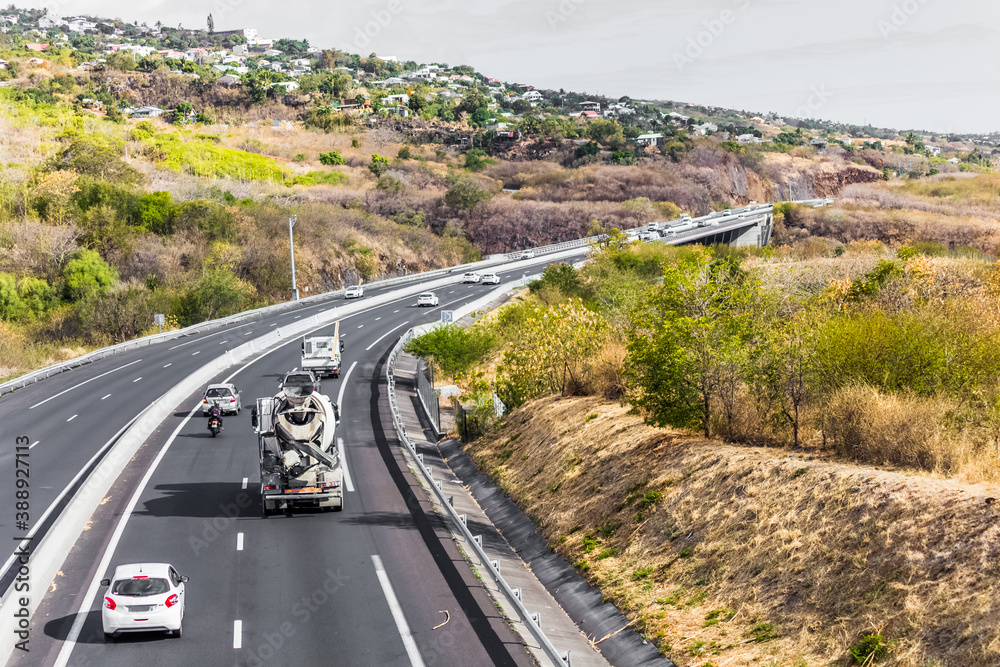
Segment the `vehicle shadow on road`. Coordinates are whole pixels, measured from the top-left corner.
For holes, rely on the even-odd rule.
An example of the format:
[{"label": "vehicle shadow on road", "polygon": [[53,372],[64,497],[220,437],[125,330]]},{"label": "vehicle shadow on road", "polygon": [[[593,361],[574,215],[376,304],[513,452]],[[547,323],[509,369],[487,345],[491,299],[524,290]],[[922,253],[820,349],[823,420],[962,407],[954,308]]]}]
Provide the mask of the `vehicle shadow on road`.
[{"label": "vehicle shadow on road", "polygon": [[159,517],[228,518],[257,518],[260,514],[259,491],[255,488],[243,489],[241,482],[212,482],[210,483],[187,483],[158,485],[154,489],[160,493],[158,497],[150,498],[137,507],[133,514]]},{"label": "vehicle shadow on road", "polygon": [[[75,643],[80,644],[105,645],[100,609],[88,612],[82,629]],[[44,632],[47,636],[59,641],[66,641],[76,617],[75,613],[48,621],[44,627]],[[140,642],[144,643],[153,640],[166,640],[170,638],[164,633],[158,632],[124,633],[114,642],[123,644]]]},{"label": "vehicle shadow on road", "polygon": [[397,527],[411,529],[417,528],[410,513],[388,512],[382,511],[380,512],[369,512],[364,514],[348,516],[340,520],[340,523],[355,525],[378,526]]}]

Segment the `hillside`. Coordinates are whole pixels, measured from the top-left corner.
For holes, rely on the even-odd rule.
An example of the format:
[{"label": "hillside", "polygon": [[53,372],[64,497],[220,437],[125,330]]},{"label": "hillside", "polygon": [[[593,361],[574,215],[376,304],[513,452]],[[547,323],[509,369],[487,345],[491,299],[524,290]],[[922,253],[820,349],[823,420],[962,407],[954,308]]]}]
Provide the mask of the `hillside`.
[{"label": "hillside", "polygon": [[625,613],[633,625],[681,667],[712,665],[846,665],[863,663],[850,656],[875,654],[881,664],[905,666],[952,665],[983,667],[1000,663],[1000,627],[997,623],[998,506],[995,486],[974,486],[899,470],[842,464],[814,452],[737,447],[645,425],[625,407],[596,398],[547,398],[537,400],[511,413],[497,431],[469,446],[470,454],[533,519],[550,544]]}]

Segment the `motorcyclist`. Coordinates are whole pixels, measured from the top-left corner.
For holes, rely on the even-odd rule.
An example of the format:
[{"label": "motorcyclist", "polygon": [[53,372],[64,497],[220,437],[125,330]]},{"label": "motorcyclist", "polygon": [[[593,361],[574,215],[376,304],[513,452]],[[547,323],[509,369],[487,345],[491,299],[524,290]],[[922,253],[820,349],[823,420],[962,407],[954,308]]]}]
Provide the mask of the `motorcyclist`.
[{"label": "motorcyclist", "polygon": [[219,427],[221,431],[223,428],[223,424],[222,413],[221,409],[218,404],[213,404],[210,408],[208,414],[209,420],[209,424],[213,418],[218,419]]}]

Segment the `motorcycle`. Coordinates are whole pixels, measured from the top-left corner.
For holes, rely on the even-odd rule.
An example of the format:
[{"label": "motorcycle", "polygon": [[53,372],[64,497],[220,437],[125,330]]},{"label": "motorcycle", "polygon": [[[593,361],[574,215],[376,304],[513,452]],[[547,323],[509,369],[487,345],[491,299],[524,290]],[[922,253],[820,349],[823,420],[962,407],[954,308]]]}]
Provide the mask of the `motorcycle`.
[{"label": "motorcycle", "polygon": [[208,423],[208,428],[211,432],[213,437],[217,436],[222,429],[222,421],[221,416],[213,414],[209,416]]}]

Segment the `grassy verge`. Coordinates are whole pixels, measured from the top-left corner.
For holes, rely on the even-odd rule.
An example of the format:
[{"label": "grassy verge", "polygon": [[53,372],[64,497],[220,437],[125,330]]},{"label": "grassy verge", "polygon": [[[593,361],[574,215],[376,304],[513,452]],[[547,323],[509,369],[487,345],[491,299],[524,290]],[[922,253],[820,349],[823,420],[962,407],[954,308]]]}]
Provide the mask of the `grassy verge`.
[{"label": "grassy verge", "polygon": [[646,426],[623,407],[594,398],[543,398],[513,413],[496,433],[469,446],[473,457],[532,518],[553,546],[628,616],[635,627],[681,667],[712,665],[850,665],[876,659],[885,665],[1000,665],[1000,630],[994,620],[1000,587],[997,583],[997,503],[988,497],[989,489],[918,474],[852,466],[777,450],[732,447]]}]

